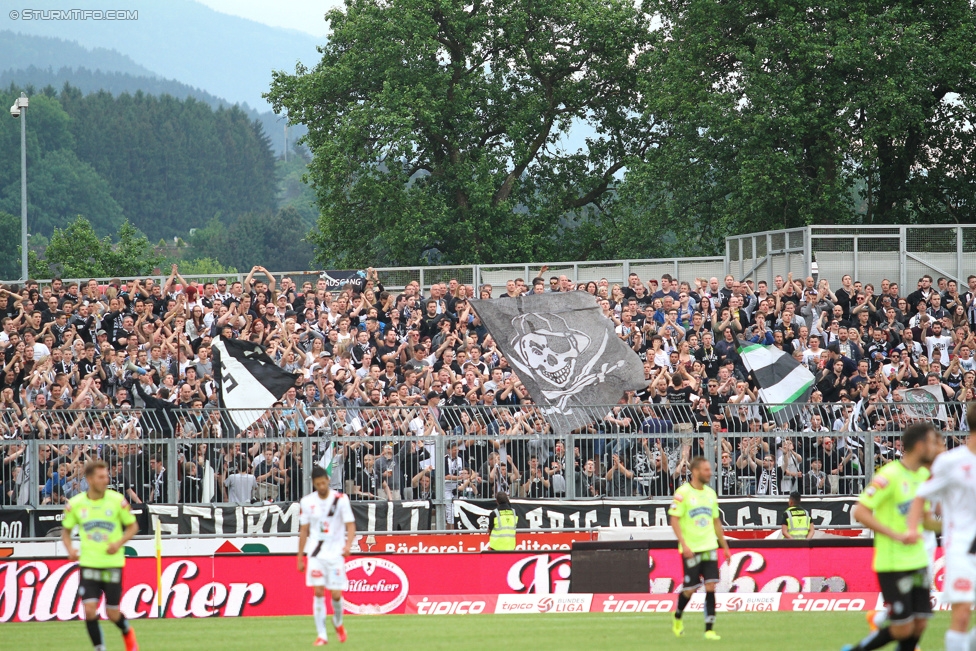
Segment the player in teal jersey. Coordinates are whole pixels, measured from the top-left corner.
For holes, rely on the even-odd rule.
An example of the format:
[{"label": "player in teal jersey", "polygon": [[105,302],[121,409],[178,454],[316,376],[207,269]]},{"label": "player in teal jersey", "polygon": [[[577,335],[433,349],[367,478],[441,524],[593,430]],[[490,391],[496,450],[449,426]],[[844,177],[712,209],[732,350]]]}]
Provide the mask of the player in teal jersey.
[{"label": "player in teal jersey", "polygon": [[721,639],[713,629],[715,618],[716,604],[714,591],[719,579],[718,550],[720,543],[726,554],[730,556],[729,546],[725,538],[716,494],[709,484],[712,477],[711,463],[702,457],[695,457],[690,464],[691,480],[677,489],[668,512],[672,528],[677,538],[684,568],[684,579],[672,625],[673,633],[678,636],[683,635],[684,627],[681,617],[693,594],[705,582],[705,639],[716,641]]},{"label": "player in teal jersey", "polygon": [[902,434],[903,458],[887,464],[877,472],[866,490],[860,495],[852,513],[852,517],[874,532],[874,570],[877,574],[883,597],[890,611],[890,624],[870,634],[856,645],[846,645],[841,651],[872,651],[897,640],[897,651],[914,651],[932,614],[930,598],[929,557],[921,537],[921,524],[915,532],[908,532],[908,514],[919,486],[929,478],[929,472],[925,466],[931,463],[938,451],[937,433],[930,423],[916,423],[906,428]]},{"label": "player in teal jersey", "polygon": [[[139,651],[135,633],[119,609],[122,593],[122,572],[125,562],[123,547],[138,531],[138,525],[124,497],[116,491],[108,490],[109,476],[107,464],[98,459],[85,465],[85,476],[89,489],[71,498],[64,512],[62,540],[71,561],[79,561],[80,582],[79,591],[83,604],[87,629],[95,651],[106,651],[97,612],[100,599],[104,594],[107,616],[122,632],[127,651]],[[76,526],[79,531],[80,551],[73,546],[71,535]]]}]

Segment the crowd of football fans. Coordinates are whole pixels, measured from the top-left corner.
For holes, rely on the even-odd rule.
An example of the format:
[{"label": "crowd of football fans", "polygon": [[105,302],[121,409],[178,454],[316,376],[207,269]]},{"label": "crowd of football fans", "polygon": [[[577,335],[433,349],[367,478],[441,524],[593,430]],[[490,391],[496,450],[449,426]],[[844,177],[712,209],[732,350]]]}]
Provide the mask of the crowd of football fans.
[{"label": "crowd of football fans", "polygon": [[[565,276],[509,280],[504,287],[469,286],[453,281],[422,288],[414,281],[400,291],[387,291],[369,269],[364,284],[328,289],[325,279],[300,285],[255,266],[242,282],[189,283],[174,266],[167,281],[52,282],[0,289],[2,371],[0,375],[2,504],[59,503],[84,489],[84,460],[99,456],[110,464],[114,486],[135,502],[242,502],[299,499],[308,462],[333,453],[332,484],[358,499],[428,499],[434,496],[436,473],[442,473],[448,498],[486,498],[501,490],[518,497],[610,497],[665,496],[688,478],[691,457],[713,450],[722,495],[851,494],[861,489],[865,469],[900,455],[897,434],[922,406],[905,404],[902,390],[927,385],[946,404],[930,408],[950,447],[959,443],[962,407],[976,393],[976,275],[960,288],[955,280],[925,276],[908,289],[884,279],[878,287],[844,276],[840,288],[813,278],[776,277],[773,286],[732,278],[642,279],[633,273],[622,286],[603,280],[577,283]],[[625,395],[617,406],[595,409],[572,437],[572,450],[555,434],[471,308],[469,297],[503,299],[530,293],[589,292],[620,337],[644,362],[646,389]],[[258,342],[283,369],[297,374],[297,384],[253,425],[240,433],[217,408],[210,342],[218,336]],[[811,369],[817,383],[809,402],[779,418],[758,400],[757,385],[739,356],[739,340],[777,346]],[[434,458],[438,436],[448,441],[444,459]],[[24,439],[39,439],[36,460],[28,455]],[[176,468],[170,468],[167,444],[177,445]],[[169,473],[177,474],[178,495],[169,495]],[[230,438],[226,445],[193,439]]]}]

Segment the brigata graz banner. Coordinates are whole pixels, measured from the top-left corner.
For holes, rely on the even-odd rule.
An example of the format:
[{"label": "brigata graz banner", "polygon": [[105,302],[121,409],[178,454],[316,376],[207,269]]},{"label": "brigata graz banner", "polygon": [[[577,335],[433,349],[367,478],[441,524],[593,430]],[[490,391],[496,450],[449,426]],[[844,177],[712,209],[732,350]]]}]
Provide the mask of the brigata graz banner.
[{"label": "brigata graz banner", "polygon": [[[600,612],[632,612],[673,608],[673,596],[682,576],[682,564],[677,550],[649,550],[648,594],[641,597],[627,596],[591,601],[592,595],[569,595],[572,566],[570,554],[562,553],[367,554],[355,555],[346,561],[348,610],[354,614],[418,613],[431,614],[493,612],[585,612],[591,603],[598,603]],[[162,593],[166,617],[255,616],[306,615],[310,612],[309,591],[296,567],[294,555],[222,554],[163,559]],[[878,587],[871,566],[872,548],[871,547],[734,549],[731,559],[722,559],[718,592],[730,593],[727,609],[774,610],[768,596],[788,592],[791,609],[831,610],[843,598],[848,609],[874,608],[875,603],[855,605],[843,593],[877,593]],[[0,562],[0,622],[65,620],[78,618],[78,564],[59,560],[11,560]],[[124,573],[123,613],[130,619],[156,618],[156,591],[155,558],[129,558]],[[474,606],[457,603],[472,600],[471,595],[492,595],[492,599]],[[942,560],[936,561],[936,588],[941,588]],[[653,598],[654,604],[638,603]]]},{"label": "brigata graz banner", "polygon": [[[570,501],[548,500],[512,500],[513,507],[519,518],[518,527],[542,530],[564,528],[669,526],[667,511],[670,502],[661,500],[592,500]],[[776,501],[720,498],[719,503],[724,523],[733,527],[752,526],[776,529],[779,515],[787,507],[786,500]],[[844,498],[805,499],[802,506],[808,510],[816,527],[822,528],[852,524],[850,514],[856,498]],[[496,506],[493,501],[469,501],[455,500],[455,526],[460,529],[473,530],[487,528],[487,518]]]},{"label": "brigata graz banner", "polygon": [[[158,517],[163,534],[210,534],[231,535],[271,533],[298,533],[299,504],[295,501],[265,505],[218,506],[214,505],[149,505],[149,515]],[[422,531],[430,529],[430,504],[426,501],[387,502],[383,501],[353,501],[352,506],[358,531]]]},{"label": "brigata graz banner", "polygon": [[[298,533],[298,503],[283,502],[265,505],[166,505],[132,506],[143,532],[152,533],[152,516],[159,516],[163,532],[170,534],[216,534],[228,536],[270,533]],[[593,500],[569,501],[547,500],[512,500],[519,519],[519,527],[541,531],[566,528],[653,526],[668,526],[667,511],[670,502],[662,500]],[[352,501],[358,531],[396,532],[429,531],[431,526],[430,502],[417,500],[408,502]],[[0,509],[0,540],[16,540],[29,537],[29,518],[33,518],[36,536],[58,535],[63,512],[59,509]],[[786,507],[785,501],[751,500],[720,497],[720,506],[726,526],[754,526],[770,529],[777,528],[778,516]],[[816,527],[825,528],[852,524],[850,514],[855,498],[807,498],[802,505],[810,512]],[[488,516],[495,507],[494,502],[454,500],[456,528],[467,531],[486,530]]]}]

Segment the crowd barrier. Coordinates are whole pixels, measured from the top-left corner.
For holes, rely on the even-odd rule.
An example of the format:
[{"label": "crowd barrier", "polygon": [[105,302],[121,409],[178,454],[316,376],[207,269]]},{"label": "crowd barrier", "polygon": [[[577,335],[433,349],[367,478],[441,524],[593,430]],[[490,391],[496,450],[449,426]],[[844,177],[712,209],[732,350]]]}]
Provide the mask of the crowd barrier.
[{"label": "crowd barrier", "polygon": [[[703,455],[714,463],[713,486],[720,496],[748,501],[726,517],[729,526],[762,526],[773,511],[763,503],[779,504],[793,489],[816,498],[857,496],[876,468],[897,456],[898,428],[922,417],[950,426],[964,407],[958,403],[922,405],[895,402],[869,406],[886,414],[888,429],[828,431],[843,412],[844,404],[794,404],[770,417],[770,405],[751,403],[726,405],[721,412],[728,431],[706,426],[708,416],[690,405],[634,403],[577,408],[569,431],[554,431],[542,405],[369,407],[356,404],[307,411],[303,406],[250,412],[254,424],[242,433],[234,428],[240,414],[218,409],[39,410],[19,420],[8,408],[0,416],[4,439],[0,441],[1,539],[20,523],[19,533],[43,536],[68,498],[84,489],[84,461],[99,458],[109,463],[112,485],[136,505],[150,505],[173,532],[196,533],[201,522],[212,534],[247,529],[246,517],[294,517],[288,506],[311,491],[311,467],[330,461],[333,487],[351,495],[360,525],[368,531],[483,529],[493,495],[500,490],[527,501],[519,515],[534,528],[578,528],[656,524],[663,518],[661,506],[645,508],[644,502],[669,499],[675,487],[688,478],[690,458]],[[948,448],[962,443],[967,432],[946,431]],[[792,431],[818,417],[822,431]],[[811,473],[814,457],[823,460],[822,474]],[[16,513],[26,508],[37,516]],[[278,511],[260,510],[274,504]]]}]

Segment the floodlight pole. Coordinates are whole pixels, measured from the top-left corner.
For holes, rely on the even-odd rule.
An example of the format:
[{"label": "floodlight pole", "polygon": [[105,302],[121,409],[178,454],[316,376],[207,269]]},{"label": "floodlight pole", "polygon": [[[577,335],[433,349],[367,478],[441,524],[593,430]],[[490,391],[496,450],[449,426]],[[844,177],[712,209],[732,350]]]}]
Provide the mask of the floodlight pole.
[{"label": "floodlight pole", "polygon": [[22,93],[17,102],[20,107],[21,139],[21,280],[24,284],[28,279],[28,240],[27,217],[27,184],[26,129],[26,116],[28,101],[26,94]]}]

